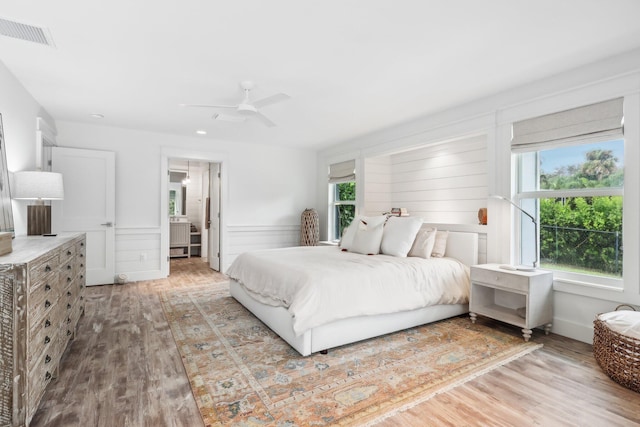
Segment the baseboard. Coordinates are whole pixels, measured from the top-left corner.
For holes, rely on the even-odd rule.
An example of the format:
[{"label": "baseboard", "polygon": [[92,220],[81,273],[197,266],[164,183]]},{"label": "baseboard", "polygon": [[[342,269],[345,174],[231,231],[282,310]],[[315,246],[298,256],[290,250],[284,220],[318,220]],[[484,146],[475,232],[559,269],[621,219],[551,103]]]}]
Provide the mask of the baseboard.
[{"label": "baseboard", "polygon": [[553,333],[587,343],[592,345],[593,339],[593,324],[586,325],[561,319],[554,318],[552,330]]},{"label": "baseboard", "polygon": [[127,282],[143,281],[150,280],[154,280],[166,278],[166,274],[164,276],[160,270],[153,270],[151,271],[144,271],[128,272],[124,272],[116,273],[116,277],[114,279],[114,283],[117,283],[117,278],[119,274],[125,274],[127,277]]}]

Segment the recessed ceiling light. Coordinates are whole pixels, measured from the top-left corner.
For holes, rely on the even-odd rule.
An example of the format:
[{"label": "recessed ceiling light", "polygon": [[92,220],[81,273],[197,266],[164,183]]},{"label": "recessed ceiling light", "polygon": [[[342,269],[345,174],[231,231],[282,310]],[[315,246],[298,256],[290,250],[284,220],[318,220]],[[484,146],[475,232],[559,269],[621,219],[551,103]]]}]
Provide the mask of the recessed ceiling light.
[{"label": "recessed ceiling light", "polygon": [[205,135],[208,133],[204,130],[196,130],[196,133],[200,135]]},{"label": "recessed ceiling light", "polygon": [[103,119],[105,115],[97,113],[93,113],[89,115],[91,118],[98,119]]}]

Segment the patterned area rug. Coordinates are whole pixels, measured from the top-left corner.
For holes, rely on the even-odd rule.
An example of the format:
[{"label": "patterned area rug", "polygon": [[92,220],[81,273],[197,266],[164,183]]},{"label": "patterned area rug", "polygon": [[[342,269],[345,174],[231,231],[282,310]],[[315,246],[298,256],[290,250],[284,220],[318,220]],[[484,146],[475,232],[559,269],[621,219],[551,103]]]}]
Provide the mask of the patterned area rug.
[{"label": "patterned area rug", "polygon": [[161,298],[163,308],[179,350],[205,425],[260,426],[362,425],[378,421],[395,412],[405,409],[540,347],[486,326],[471,324],[468,317],[458,317],[330,350],[327,355],[319,354],[302,357],[230,296],[227,283],[185,290],[165,292]]}]

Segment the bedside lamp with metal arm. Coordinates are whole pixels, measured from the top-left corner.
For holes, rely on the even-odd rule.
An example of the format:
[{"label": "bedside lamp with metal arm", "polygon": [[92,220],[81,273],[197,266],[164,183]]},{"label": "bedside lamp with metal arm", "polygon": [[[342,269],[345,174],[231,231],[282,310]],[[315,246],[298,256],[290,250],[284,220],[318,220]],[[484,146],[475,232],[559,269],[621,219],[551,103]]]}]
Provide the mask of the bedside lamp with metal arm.
[{"label": "bedside lamp with metal arm", "polygon": [[42,235],[51,233],[51,206],[45,205],[44,200],[64,200],[63,176],[59,173],[38,171],[21,171],[13,173],[13,199],[20,200],[35,200],[35,204],[27,206],[27,235]]},{"label": "bedside lamp with metal arm", "polygon": [[490,198],[500,199],[505,201],[509,203],[522,213],[526,215],[532,221],[534,225],[534,229],[535,253],[535,259],[533,262],[533,268],[523,266],[514,267],[510,268],[524,271],[532,271],[538,269],[539,259],[538,234],[538,224],[535,218],[529,213],[524,210],[510,199],[503,196],[497,195],[491,195]]}]

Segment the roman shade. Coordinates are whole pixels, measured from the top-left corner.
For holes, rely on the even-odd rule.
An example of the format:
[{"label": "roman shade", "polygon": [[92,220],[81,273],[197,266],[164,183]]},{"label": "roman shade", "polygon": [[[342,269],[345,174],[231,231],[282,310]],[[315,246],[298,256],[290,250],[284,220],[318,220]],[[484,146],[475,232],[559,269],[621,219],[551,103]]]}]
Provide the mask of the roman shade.
[{"label": "roman shade", "polygon": [[516,122],[513,125],[513,132],[511,144],[512,151],[516,152],[535,151],[553,146],[569,145],[578,141],[585,142],[618,138],[623,136],[623,98],[615,99]]},{"label": "roman shade", "polygon": [[356,178],[355,173],[355,160],[350,160],[339,163],[329,165],[329,183],[341,183],[346,182],[355,181]]}]

